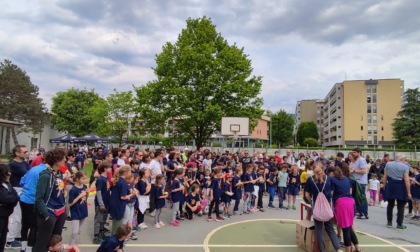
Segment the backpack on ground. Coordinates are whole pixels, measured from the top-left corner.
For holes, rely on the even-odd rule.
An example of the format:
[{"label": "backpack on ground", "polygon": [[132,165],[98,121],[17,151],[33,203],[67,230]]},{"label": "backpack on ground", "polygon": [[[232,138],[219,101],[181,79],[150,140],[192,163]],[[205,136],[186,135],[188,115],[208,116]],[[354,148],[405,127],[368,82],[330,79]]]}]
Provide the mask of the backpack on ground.
[{"label": "backpack on ground", "polygon": [[320,192],[317,185],[312,176],[312,180],[318,192],[318,197],[317,195],[316,201],[313,207],[313,217],[314,219],[319,221],[326,222],[332,219],[334,215],[330,205],[324,193],[323,193],[328,177],[327,175],[322,189]]}]

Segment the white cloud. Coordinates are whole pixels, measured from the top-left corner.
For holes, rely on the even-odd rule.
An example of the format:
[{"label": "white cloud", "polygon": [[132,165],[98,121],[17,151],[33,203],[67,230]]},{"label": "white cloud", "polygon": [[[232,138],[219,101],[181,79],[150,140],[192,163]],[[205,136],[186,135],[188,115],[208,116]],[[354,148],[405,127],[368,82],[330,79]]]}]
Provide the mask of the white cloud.
[{"label": "white cloud", "polygon": [[128,0],[123,2],[87,0],[67,1],[51,1],[47,0],[29,1],[18,0],[13,1],[3,1],[0,16],[2,27],[0,31],[0,56],[9,59],[28,72],[33,82],[40,87],[40,93],[46,103],[50,105],[50,98],[55,92],[65,90],[71,87],[94,89],[104,96],[114,89],[127,90],[132,88],[132,84],[141,85],[155,78],[151,69],[155,65],[154,56],[160,53],[165,42],[175,42],[188,17],[197,18],[204,15],[211,17],[219,32],[232,44],[236,42],[239,47],[244,47],[252,62],[255,75],[263,75],[263,85],[261,94],[265,100],[265,108],[284,109],[293,113],[296,100],[303,99],[323,98],[334,83],[349,79],[403,78],[407,87],[420,87],[420,73],[417,68],[420,55],[420,32],[417,27],[420,22],[420,2],[413,0],[391,0],[375,2],[361,0],[351,1],[264,1],[249,0],[243,1],[198,1],[194,0],[172,1],[148,1]]}]

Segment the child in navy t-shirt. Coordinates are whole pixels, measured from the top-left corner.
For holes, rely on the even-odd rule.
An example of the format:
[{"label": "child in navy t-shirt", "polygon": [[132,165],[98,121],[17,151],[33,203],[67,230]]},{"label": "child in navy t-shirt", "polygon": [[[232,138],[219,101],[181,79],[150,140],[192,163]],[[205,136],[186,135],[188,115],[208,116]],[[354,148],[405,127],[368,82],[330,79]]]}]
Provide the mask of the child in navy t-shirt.
[{"label": "child in navy t-shirt", "polygon": [[231,174],[227,173],[224,175],[225,180],[223,183],[223,193],[221,199],[224,204],[224,217],[227,218],[231,218],[231,214],[229,213],[229,209],[231,202],[231,198],[233,195],[231,184],[232,180]]},{"label": "child in navy t-shirt", "polygon": [[72,233],[70,241],[70,245],[77,245],[79,242],[80,235],[83,225],[85,219],[88,215],[87,199],[89,194],[87,187],[85,184],[87,177],[83,171],[79,171],[74,174],[73,180],[75,184],[69,192],[69,203],[72,225]]},{"label": "child in navy t-shirt", "polygon": [[116,233],[112,236],[107,238],[100,246],[97,250],[96,252],[112,252],[116,251],[119,252],[123,252],[124,242],[125,240],[129,238],[130,235],[132,230],[128,225],[122,224],[116,229]]},{"label": "child in navy t-shirt", "polygon": [[222,195],[222,172],[220,168],[215,168],[213,171],[213,178],[211,179],[210,192],[210,200],[211,200],[209,208],[207,221],[211,221],[212,219],[211,215],[214,207],[216,214],[216,219],[214,219],[218,222],[223,220],[224,219],[220,217],[219,208],[220,203],[220,199]]},{"label": "child in navy t-shirt", "polygon": [[243,176],[244,191],[243,200],[244,200],[243,205],[243,212],[244,214],[248,214],[251,213],[251,198],[252,194],[254,191],[254,185],[256,182],[257,181],[253,180],[252,175],[253,166],[254,165],[251,164],[247,165],[245,174]]},{"label": "child in navy t-shirt", "polygon": [[98,171],[100,175],[96,182],[95,208],[94,227],[94,236],[93,243],[98,245],[101,241],[100,238],[104,238],[105,225],[108,215],[108,210],[110,194],[110,183],[108,180],[107,174],[112,171],[112,164],[108,162],[102,162],[98,167]]},{"label": "child in navy t-shirt", "polygon": [[180,179],[184,174],[183,169],[179,169],[174,172],[174,179],[171,186],[171,198],[173,203],[172,212],[171,225],[175,227],[179,226],[179,222],[176,218],[177,214],[179,210],[180,201],[182,200],[184,188],[183,184],[180,180]]},{"label": "child in navy t-shirt", "polygon": [[241,177],[243,172],[241,167],[237,166],[235,170],[235,174],[233,178],[232,179],[232,189],[234,194],[233,197],[235,200],[235,204],[233,209],[233,213],[234,215],[238,215],[239,213],[239,207],[240,201],[242,197],[242,188],[243,184],[241,181]]},{"label": "child in navy t-shirt", "polygon": [[164,177],[162,174],[158,174],[156,178],[155,189],[155,206],[156,210],[155,217],[155,227],[159,229],[165,225],[160,219],[160,217],[162,209],[165,205],[165,201],[168,196],[168,192],[166,192],[164,187],[163,184]]}]

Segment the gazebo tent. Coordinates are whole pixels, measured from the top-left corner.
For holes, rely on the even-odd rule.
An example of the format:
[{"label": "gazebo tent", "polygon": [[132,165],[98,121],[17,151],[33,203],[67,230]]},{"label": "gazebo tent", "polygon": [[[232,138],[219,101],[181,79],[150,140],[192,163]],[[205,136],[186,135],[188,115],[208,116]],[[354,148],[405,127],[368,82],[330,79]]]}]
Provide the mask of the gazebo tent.
[{"label": "gazebo tent", "polygon": [[76,143],[82,142],[86,143],[91,142],[98,142],[100,139],[100,137],[93,133],[90,133],[84,136],[75,138],[74,141]]},{"label": "gazebo tent", "polygon": [[76,137],[70,134],[66,134],[68,135],[61,136],[57,138],[50,139],[50,143],[71,143],[75,141],[73,140],[77,138]]},{"label": "gazebo tent", "polygon": [[101,143],[112,143],[116,142],[116,137],[114,136],[109,136],[101,138],[96,142]]}]

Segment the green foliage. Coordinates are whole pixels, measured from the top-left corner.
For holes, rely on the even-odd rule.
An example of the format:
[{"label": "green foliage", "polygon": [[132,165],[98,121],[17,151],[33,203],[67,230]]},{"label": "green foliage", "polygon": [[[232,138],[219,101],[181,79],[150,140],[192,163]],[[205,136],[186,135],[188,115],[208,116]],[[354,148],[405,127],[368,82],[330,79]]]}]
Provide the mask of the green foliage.
[{"label": "green foliage", "polygon": [[186,28],[182,30],[176,43],[166,43],[163,47],[163,51],[155,57],[157,65],[154,71],[158,79],[136,88],[139,118],[144,119],[145,126],[138,132],[160,134],[171,127],[176,127],[173,131],[175,137],[180,143],[182,139],[195,140],[197,147],[201,147],[215,131],[220,130],[221,116],[239,116],[251,118],[251,128],[256,125],[256,119],[262,115],[262,98],[258,97],[261,91],[262,77],[252,75],[251,61],[245,53],[243,48],[238,48],[235,44],[230,45],[216,30],[210,19],[205,17],[197,19],[188,19]]},{"label": "green foliage", "polygon": [[135,101],[133,95],[131,91],[123,92],[119,92],[114,88],[114,93],[109,95],[105,100],[99,99],[95,102],[93,107],[91,107],[89,111],[94,121],[97,125],[95,132],[100,135],[105,136],[115,136],[121,143],[124,135],[127,135],[129,129],[134,117],[133,110],[135,106]]},{"label": "green foliage", "polygon": [[285,146],[290,145],[290,143],[293,137],[293,129],[294,119],[285,111],[282,109],[275,113],[270,113],[272,112],[268,111],[268,116],[270,116],[272,125],[271,127],[272,133],[272,142],[278,145]]},{"label": "green foliage", "polygon": [[318,140],[319,136],[317,129],[317,127],[315,123],[311,121],[307,122],[301,122],[298,127],[297,134],[297,140],[300,145],[305,145],[304,140],[307,138],[313,138],[317,140]]},{"label": "green foliage", "polygon": [[47,118],[45,105],[39,97],[39,88],[31,82],[30,77],[16,65],[7,59],[0,63],[0,118],[23,123],[25,125],[19,130],[28,132],[31,131],[34,133],[40,133],[44,126],[45,121]]},{"label": "green foliage", "polygon": [[222,147],[222,143],[220,142],[213,142],[212,145],[212,147]]},{"label": "green foliage", "polygon": [[87,89],[81,90],[73,88],[66,91],[57,93],[52,99],[52,103],[51,110],[53,114],[51,119],[56,128],[60,131],[64,131],[77,136],[82,136],[91,132],[94,132],[98,127],[98,123],[99,123],[94,114],[90,113],[94,105],[105,101],[93,90],[88,91]]},{"label": "green foliage", "polygon": [[402,110],[398,113],[396,118],[392,125],[393,127],[393,135],[397,144],[404,146],[413,145],[420,146],[420,92],[418,87],[414,89],[407,89],[404,94],[404,99],[405,101],[403,105]]},{"label": "green foliage", "polygon": [[318,142],[317,139],[313,138],[305,138],[303,144],[304,142],[304,146],[314,147],[318,146]]}]

